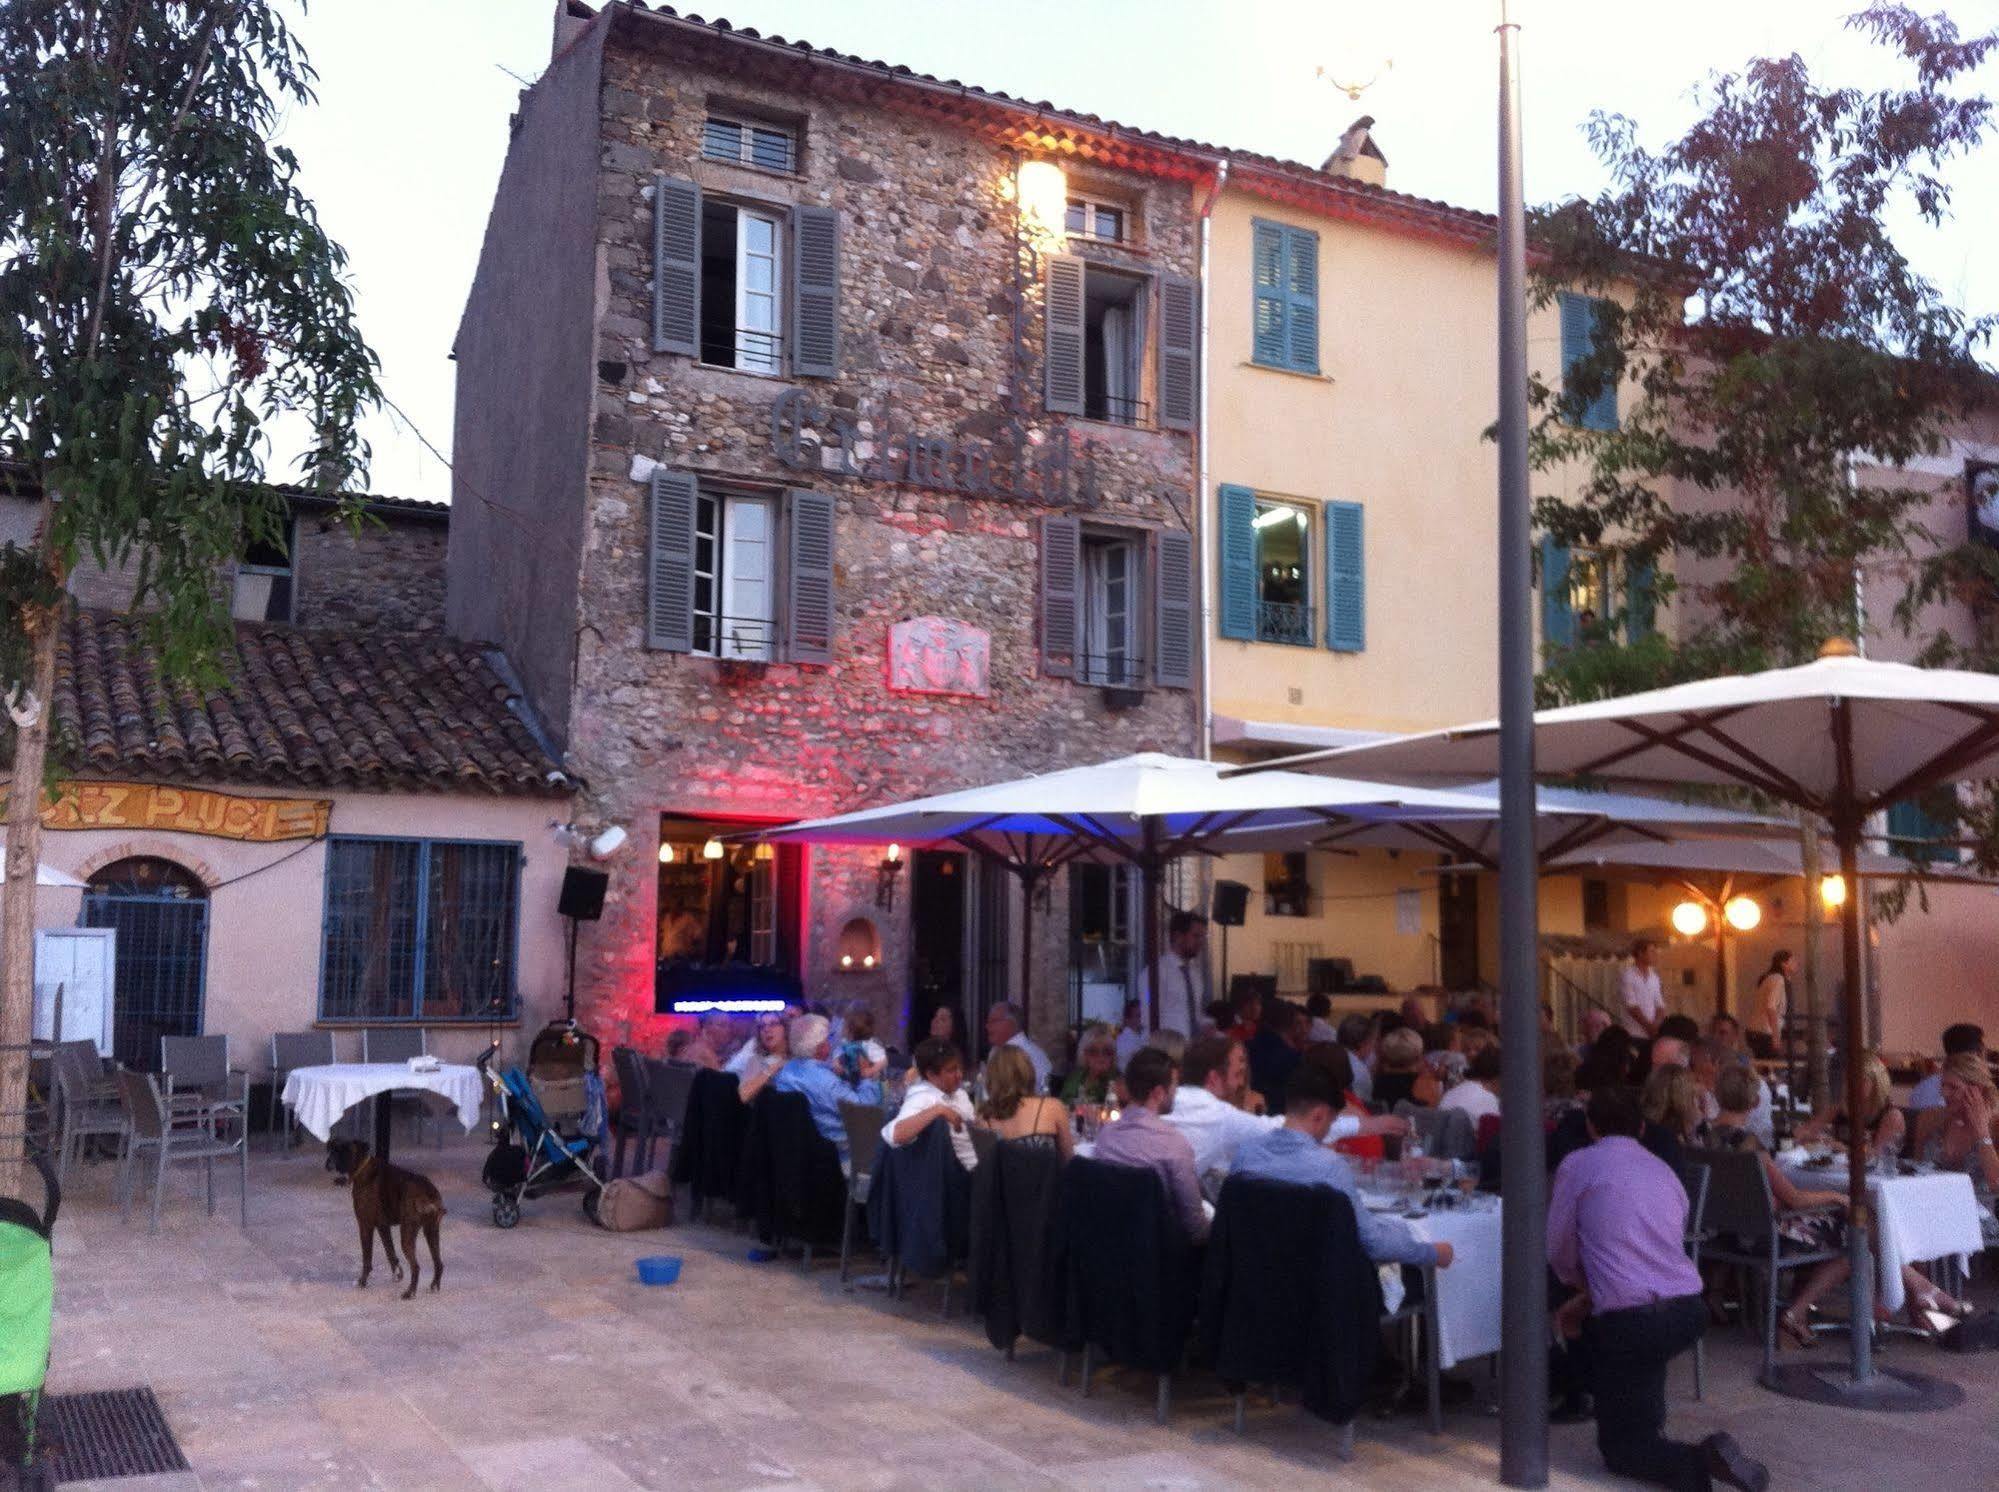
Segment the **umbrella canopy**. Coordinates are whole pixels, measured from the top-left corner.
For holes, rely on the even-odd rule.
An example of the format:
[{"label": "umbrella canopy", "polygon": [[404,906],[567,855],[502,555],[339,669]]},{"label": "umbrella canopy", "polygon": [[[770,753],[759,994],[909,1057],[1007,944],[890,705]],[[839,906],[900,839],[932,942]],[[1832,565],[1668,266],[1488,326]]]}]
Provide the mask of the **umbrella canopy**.
[{"label": "umbrella canopy", "polygon": [[[1589,846],[1552,860],[1545,867],[1551,872],[1623,871],[1654,878],[1705,875],[1795,878],[1803,875],[1802,853],[1797,839],[1682,840],[1671,843],[1633,843]],[[1864,850],[1858,855],[1858,872],[1862,878],[1887,879],[1910,875],[1914,868],[1900,856]],[[1928,879],[1959,884],[1991,884],[1987,879],[1950,866],[1931,866],[1923,872]]]},{"label": "umbrella canopy", "polygon": [[[1536,771],[1546,775],[1595,777],[1620,781],[1748,786],[1831,819],[1858,819],[1939,783],[1999,775],[1999,675],[1926,669],[1838,654],[1796,667],[1688,683],[1634,695],[1543,711],[1535,715]],[[1379,743],[1318,752],[1277,760],[1277,768],[1361,772],[1398,777],[1473,776],[1496,769],[1499,724],[1488,721]]]},{"label": "umbrella canopy", "polygon": [[[84,881],[45,863],[37,863],[35,883],[38,887],[80,889],[87,885]],[[0,884],[4,884],[6,879],[4,857],[0,857]]]},{"label": "umbrella canopy", "polygon": [[[1788,834],[1795,840],[1795,825],[1788,820],[1634,794],[1542,786],[1536,800],[1536,853],[1543,866],[1587,848],[1628,845],[1656,847],[1691,837],[1728,836],[1760,840]],[[1360,819],[1327,827],[1312,838],[1309,847],[1328,849],[1375,848],[1437,851],[1465,864],[1495,869],[1499,850],[1499,783],[1491,780],[1453,788],[1455,794],[1484,802],[1486,813],[1476,818],[1458,810],[1438,819],[1413,818],[1406,807],[1389,819]],[[1243,848],[1277,848],[1262,844],[1263,835],[1252,832],[1240,843]],[[1238,837],[1231,833],[1216,844],[1220,850],[1238,846]]]}]

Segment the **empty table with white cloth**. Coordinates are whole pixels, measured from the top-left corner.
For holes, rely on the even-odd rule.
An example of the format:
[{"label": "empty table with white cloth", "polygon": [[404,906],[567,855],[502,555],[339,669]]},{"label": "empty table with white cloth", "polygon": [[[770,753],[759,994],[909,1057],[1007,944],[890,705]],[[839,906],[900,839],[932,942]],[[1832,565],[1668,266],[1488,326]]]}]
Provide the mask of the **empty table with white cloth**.
[{"label": "empty table with white cloth", "polygon": [[[393,1092],[419,1091],[438,1094],[450,1102],[462,1127],[469,1132],[479,1121],[484,1089],[478,1070],[469,1064],[439,1064],[431,1070],[413,1068],[402,1063],[337,1063],[296,1068],[288,1075],[282,1095],[283,1103],[292,1108],[300,1124],[324,1143],[330,1138],[334,1125],[345,1112],[359,1104]],[[388,1157],[388,1105],[376,1104],[375,1154]]]},{"label": "empty table with white cloth", "polygon": [[[1969,1177],[1959,1172],[1932,1172],[1914,1175],[1870,1176],[1867,1184],[1876,1222],[1876,1280],[1880,1302],[1891,1311],[1903,1309],[1906,1294],[1901,1268],[1943,1258],[1966,1260],[1984,1248],[1979,1206]],[[1805,1189],[1846,1192],[1848,1175],[1844,1164],[1820,1170],[1780,1158],[1779,1165],[1795,1185]]]}]

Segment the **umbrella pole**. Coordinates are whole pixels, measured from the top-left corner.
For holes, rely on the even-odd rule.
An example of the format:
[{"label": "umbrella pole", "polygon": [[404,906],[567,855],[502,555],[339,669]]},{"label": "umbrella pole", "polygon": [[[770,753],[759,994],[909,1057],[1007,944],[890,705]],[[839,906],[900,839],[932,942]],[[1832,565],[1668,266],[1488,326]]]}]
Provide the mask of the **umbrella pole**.
[{"label": "umbrella pole", "polygon": [[1868,1133],[1862,1118],[1864,1097],[1862,956],[1858,867],[1859,823],[1849,818],[1836,826],[1837,847],[1847,895],[1841,909],[1844,988],[1841,1054],[1844,1064],[1845,1104],[1849,1128],[1848,1160],[1849,1180],[1847,1239],[1850,1263],[1849,1293],[1851,1374],[1854,1384],[1864,1384],[1872,1378],[1872,1324],[1875,1293],[1869,1235],[1869,1217],[1867,1185]]},{"label": "umbrella pole", "polygon": [[1028,1029],[1032,981],[1034,902],[1040,869],[1030,863],[1021,867],[1019,876],[1023,897],[1021,924],[1021,957],[1020,1012],[1023,1031]]},{"label": "umbrella pole", "polygon": [[1146,954],[1150,1028],[1156,1032],[1161,1028],[1161,1010],[1159,980],[1159,905],[1161,870],[1155,819],[1147,817],[1143,829],[1144,851],[1141,862],[1143,904],[1142,923]]}]

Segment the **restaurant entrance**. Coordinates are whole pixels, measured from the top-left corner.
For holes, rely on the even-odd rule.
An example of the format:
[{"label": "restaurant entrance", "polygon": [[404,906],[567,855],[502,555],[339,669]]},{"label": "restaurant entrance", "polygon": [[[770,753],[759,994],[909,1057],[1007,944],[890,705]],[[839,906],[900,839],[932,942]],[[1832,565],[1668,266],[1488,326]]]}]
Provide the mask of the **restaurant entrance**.
[{"label": "restaurant entrance", "polygon": [[941,1005],[953,1009],[962,1045],[974,1046],[977,1034],[966,999],[967,859],[965,853],[924,849],[915,851],[911,863],[910,907],[911,927],[911,993],[907,1037],[912,1047],[928,1033],[931,1017]]},{"label": "restaurant entrance", "polygon": [[1448,990],[1466,990],[1479,985],[1478,909],[1478,877],[1472,873],[1453,873],[1439,877],[1439,982]]}]

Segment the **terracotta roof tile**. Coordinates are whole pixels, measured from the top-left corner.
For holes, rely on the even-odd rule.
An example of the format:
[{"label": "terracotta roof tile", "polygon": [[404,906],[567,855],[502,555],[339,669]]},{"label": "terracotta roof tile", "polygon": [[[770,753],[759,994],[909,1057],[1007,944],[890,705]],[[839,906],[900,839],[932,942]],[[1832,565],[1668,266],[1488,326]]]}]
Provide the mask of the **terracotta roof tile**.
[{"label": "terracotta roof tile", "polygon": [[509,703],[513,693],[482,648],[438,637],[305,630],[263,623],[239,623],[234,651],[221,662],[228,682],[210,691],[165,684],[137,623],[123,616],[81,609],[69,618],[59,652],[54,708],[57,726],[75,742],[84,771],[329,786],[513,793],[546,792],[554,762]]}]

